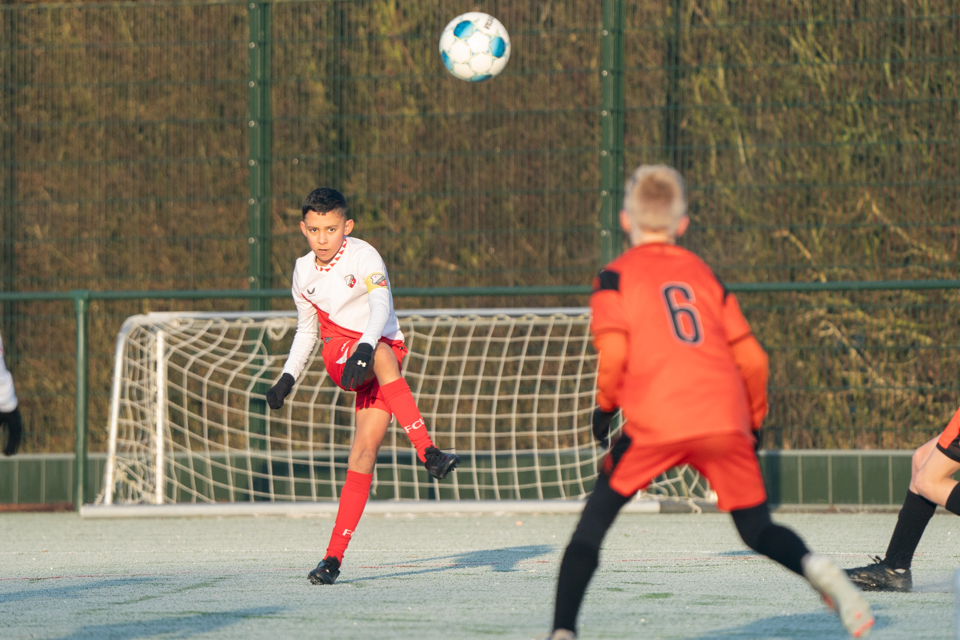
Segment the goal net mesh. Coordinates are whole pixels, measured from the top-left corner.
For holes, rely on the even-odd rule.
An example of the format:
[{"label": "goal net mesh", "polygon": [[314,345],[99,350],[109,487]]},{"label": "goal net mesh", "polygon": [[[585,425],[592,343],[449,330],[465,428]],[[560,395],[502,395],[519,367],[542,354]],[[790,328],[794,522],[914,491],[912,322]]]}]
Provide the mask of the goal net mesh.
[{"label": "goal net mesh", "polygon": [[[354,394],[336,387],[325,372],[318,346],[281,410],[268,410],[263,395],[279,378],[297,324],[294,313],[249,313],[238,314],[156,313],[131,317],[125,322],[117,342],[111,405],[108,465],[100,504],[336,500],[345,477],[355,421]],[[424,500],[497,500],[581,498],[591,490],[605,451],[593,443],[590,422],[594,406],[597,358],[589,336],[589,312],[585,309],[551,309],[547,310],[419,311],[398,314],[409,352],[402,369],[435,444],[462,457],[458,470],[440,483],[427,476],[405,434],[392,422],[378,457],[372,489],[373,499]],[[711,499],[708,483],[692,469],[678,467],[652,482],[645,495],[662,498]]]}]

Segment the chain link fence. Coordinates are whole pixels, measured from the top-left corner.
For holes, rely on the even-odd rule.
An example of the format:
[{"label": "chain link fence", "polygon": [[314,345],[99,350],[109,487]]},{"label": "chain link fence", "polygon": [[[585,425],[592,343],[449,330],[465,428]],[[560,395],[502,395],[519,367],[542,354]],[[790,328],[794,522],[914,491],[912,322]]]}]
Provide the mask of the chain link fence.
[{"label": "chain link fence", "polygon": [[[307,251],[299,230],[299,203],[318,184],[336,186],[348,196],[359,235],[381,249],[395,287],[583,285],[621,245],[614,214],[625,171],[642,162],[675,164],[687,178],[693,224],[685,245],[701,254],[728,283],[953,278],[957,272],[960,211],[960,15],[954,2],[862,3],[837,0],[742,3],[702,0],[492,1],[482,7],[506,25],[512,40],[512,59],[502,76],[474,85],[448,76],[436,51],[439,34],[450,18],[477,7],[462,1],[313,0],[281,2],[83,2],[0,4],[0,283],[3,291],[234,289],[287,287],[294,259]],[[773,368],[769,446],[912,446],[941,428],[958,403],[956,290],[924,291],[741,294],[741,300],[771,356]],[[73,316],[66,302],[3,302],[0,326],[27,420],[26,451],[69,451],[73,445]],[[102,449],[113,341],[126,315],[164,309],[237,310],[251,307],[248,300],[164,301],[93,302],[90,321],[92,450]],[[519,304],[515,298],[401,299],[398,306]],[[586,297],[571,295],[521,303],[583,305]]]}]

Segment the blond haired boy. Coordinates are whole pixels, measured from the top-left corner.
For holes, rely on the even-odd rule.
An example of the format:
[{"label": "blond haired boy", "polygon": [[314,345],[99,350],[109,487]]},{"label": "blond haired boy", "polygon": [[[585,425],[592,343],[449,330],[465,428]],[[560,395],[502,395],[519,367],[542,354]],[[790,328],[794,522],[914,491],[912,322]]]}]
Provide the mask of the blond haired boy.
[{"label": "blond haired boy", "polygon": [[605,267],[594,280],[591,327],[599,357],[597,401],[592,427],[595,438],[603,443],[608,436],[611,421],[619,409],[625,418],[623,432],[604,460],[598,478],[562,560],[558,581],[552,639],[575,639],[576,620],[587,585],[597,567],[601,542],[623,505],[658,476],[673,466],[690,464],[709,480],[722,510],[730,511],[740,536],[749,547],[802,576],[836,609],[846,629],[855,637],[866,637],[874,621],[867,601],[830,559],[811,553],[794,531],[772,522],[755,449],[755,434],[767,412],[767,359],[735,300],[701,259],[675,242],[689,227],[683,181],[677,170],[664,166],[640,166],[627,182],[620,222],[633,247]]}]

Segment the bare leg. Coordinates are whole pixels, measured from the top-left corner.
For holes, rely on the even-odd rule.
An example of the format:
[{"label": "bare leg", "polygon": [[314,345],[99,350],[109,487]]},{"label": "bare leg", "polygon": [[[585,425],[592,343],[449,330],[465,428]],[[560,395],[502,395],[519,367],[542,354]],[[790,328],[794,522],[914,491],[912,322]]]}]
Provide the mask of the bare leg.
[{"label": "bare leg", "polygon": [[[374,365],[367,373],[364,382],[369,382],[376,378],[382,387],[401,378],[400,367],[393,349],[384,343],[379,342],[376,347],[374,353]],[[353,355],[360,343],[358,342],[350,349],[350,355]]]},{"label": "bare leg", "polygon": [[[374,356],[373,366],[365,378],[365,383],[370,383],[375,377],[380,387],[380,392],[390,411],[396,418],[399,425],[407,435],[417,452],[417,456],[433,479],[442,479],[455,469],[460,460],[455,454],[445,453],[436,448],[428,433],[425,422],[417,406],[409,387],[402,377],[399,362],[393,349],[385,343],[378,343]],[[385,426],[376,440],[377,451],[386,429]],[[391,416],[387,413],[387,426]],[[358,430],[360,417],[358,413]],[[351,459],[355,456],[352,450]],[[375,461],[375,451],[372,455]]]},{"label": "bare leg", "polygon": [[390,414],[382,410],[368,407],[357,412],[357,423],[354,440],[348,460],[348,468],[346,480],[341,491],[338,512],[324,561],[308,575],[313,584],[332,584],[339,574],[339,570],[344,554],[363,513],[368,497],[378,452],[390,420]]},{"label": "bare leg", "polygon": [[357,411],[356,416],[356,429],[354,439],[348,459],[348,470],[370,475],[373,471],[380,448],[390,422],[391,414],[376,408],[368,408]]},{"label": "bare leg", "polygon": [[937,448],[937,437],[920,446],[912,456],[911,478],[908,491],[901,509],[884,558],[877,557],[873,564],[846,570],[852,581],[865,590],[908,591],[912,590],[912,576],[910,571],[913,557],[926,528],[936,509],[937,504],[947,507],[948,503],[956,509],[960,508],[955,503],[960,497],[956,483],[951,476],[960,468],[960,464],[952,460]]},{"label": "bare leg", "polygon": [[[368,498],[378,453],[392,417],[390,412],[374,407],[368,407],[356,411],[356,428],[349,456],[346,480],[341,491],[337,516],[325,557],[308,575],[310,582],[316,585],[333,585],[339,575],[344,554],[360,520]],[[392,350],[386,345],[378,343],[374,358],[374,366],[368,370],[366,380],[371,381],[375,376],[379,377],[400,379],[398,362]],[[355,344],[351,354],[357,349]]]},{"label": "bare leg", "polygon": [[[951,495],[956,489],[958,483],[952,476],[960,470],[960,463],[950,458],[936,447],[937,439],[933,439],[920,447],[914,455],[914,467],[910,484],[910,490],[921,495],[940,506],[947,507]],[[917,462],[921,463],[917,469]]]},{"label": "bare leg", "polygon": [[382,387],[401,378],[400,366],[396,356],[392,348],[383,343],[378,343],[374,358],[374,369],[373,373]]}]

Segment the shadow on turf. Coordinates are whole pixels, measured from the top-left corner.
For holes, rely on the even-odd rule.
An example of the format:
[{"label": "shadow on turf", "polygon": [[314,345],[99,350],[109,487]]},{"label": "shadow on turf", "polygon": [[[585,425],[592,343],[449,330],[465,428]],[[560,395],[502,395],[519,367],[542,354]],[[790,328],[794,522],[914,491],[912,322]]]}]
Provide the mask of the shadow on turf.
[{"label": "shadow on turf", "polygon": [[62,582],[55,581],[42,588],[28,589],[10,593],[0,594],[0,604],[31,599],[40,597],[47,598],[57,598],[61,599],[79,597],[85,597],[90,590],[97,589],[121,587],[125,588],[152,582],[157,582],[155,578],[136,577],[132,578],[121,578],[101,580],[74,585],[64,586]]},{"label": "shadow on turf", "polygon": [[[849,638],[835,614],[827,609],[819,613],[804,613],[781,615],[758,619],[743,625],[714,631],[703,635],[692,636],[686,640],[724,640],[754,638],[766,638],[780,640],[808,640],[812,638]],[[878,630],[888,626],[881,617],[877,617],[873,629]],[[878,608],[874,605],[874,614]]]},{"label": "shadow on turf", "polygon": [[[554,547],[546,545],[529,545],[517,547],[509,547],[500,549],[480,550],[430,558],[418,559],[414,563],[408,562],[380,565],[384,568],[403,568],[412,570],[395,572],[379,575],[342,580],[338,583],[358,582],[404,576],[418,575],[465,568],[491,567],[494,572],[505,572],[516,571],[516,564],[555,551]],[[418,565],[444,561],[443,566],[430,566],[418,569]]]},{"label": "shadow on turf", "polygon": [[213,612],[184,616],[109,624],[84,626],[69,634],[55,640],[77,640],[95,638],[110,638],[114,640],[126,640],[163,635],[178,638],[185,638],[222,629],[242,622],[248,619],[256,619],[275,614],[283,610],[283,607],[259,607],[230,611]]}]

